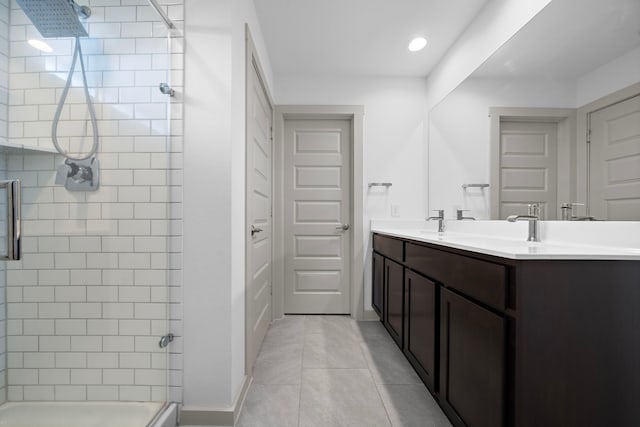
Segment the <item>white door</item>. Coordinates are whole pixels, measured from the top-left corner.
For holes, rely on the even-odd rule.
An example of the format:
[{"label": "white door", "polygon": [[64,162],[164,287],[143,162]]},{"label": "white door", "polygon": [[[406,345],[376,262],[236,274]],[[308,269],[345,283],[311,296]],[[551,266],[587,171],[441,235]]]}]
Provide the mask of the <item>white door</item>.
[{"label": "white door", "polygon": [[349,260],[351,231],[349,222],[350,210],[350,164],[351,122],[347,120],[286,120],[284,124],[284,221],[285,253],[284,266],[285,278],[284,313],[327,314],[350,314]]},{"label": "white door", "polygon": [[591,114],[589,188],[589,214],[597,219],[612,220],[640,220],[640,94],[630,99],[615,104]]},{"label": "white door", "polygon": [[246,235],[246,260],[247,264],[246,279],[246,353],[247,371],[250,372],[272,317],[271,299],[272,221],[271,215],[272,204],[272,109],[254,63],[247,75],[247,145],[246,161],[247,165],[246,222],[248,229]]},{"label": "white door", "polygon": [[500,219],[504,219],[510,215],[522,215],[527,213],[527,204],[540,202],[542,219],[557,219],[557,144],[558,124],[553,122],[511,121],[503,121],[500,125]]}]

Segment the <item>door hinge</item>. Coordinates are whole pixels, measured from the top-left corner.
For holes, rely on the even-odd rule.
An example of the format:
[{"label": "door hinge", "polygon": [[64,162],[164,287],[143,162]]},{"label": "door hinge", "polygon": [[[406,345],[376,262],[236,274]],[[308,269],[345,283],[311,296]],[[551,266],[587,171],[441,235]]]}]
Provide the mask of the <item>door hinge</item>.
[{"label": "door hinge", "polygon": [[586,143],[589,144],[591,143],[591,129],[589,129],[587,130],[586,139]]}]

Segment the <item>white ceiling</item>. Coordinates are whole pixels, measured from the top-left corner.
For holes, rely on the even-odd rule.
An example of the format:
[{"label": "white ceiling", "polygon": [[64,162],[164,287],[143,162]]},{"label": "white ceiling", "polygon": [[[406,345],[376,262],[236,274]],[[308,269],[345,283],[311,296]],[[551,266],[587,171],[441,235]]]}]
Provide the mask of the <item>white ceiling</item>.
[{"label": "white ceiling", "polygon": [[[254,0],[274,74],[293,73],[318,75],[357,76],[386,76],[423,77],[428,75],[438,61],[488,0]],[[430,41],[424,50],[414,53],[407,51],[408,43],[416,36],[424,36]]]},{"label": "white ceiling", "polygon": [[507,76],[538,77],[542,76],[552,79],[574,79],[582,76],[633,49],[640,46],[640,0],[554,0],[474,73],[474,76],[491,77]]}]

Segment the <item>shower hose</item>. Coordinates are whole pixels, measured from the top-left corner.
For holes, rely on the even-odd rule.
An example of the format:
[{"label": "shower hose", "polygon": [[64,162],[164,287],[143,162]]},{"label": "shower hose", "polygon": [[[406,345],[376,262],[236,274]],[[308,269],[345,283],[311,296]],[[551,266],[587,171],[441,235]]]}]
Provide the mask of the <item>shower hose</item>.
[{"label": "shower hose", "polygon": [[[98,149],[98,132],[97,121],[95,111],[90,97],[81,47],[80,39],[76,36],[75,41],[75,47],[72,61],[66,83],[62,93],[54,115],[52,127],[52,140],[55,147],[58,152],[69,160],[79,161],[88,159],[94,155]],[[93,142],[91,150],[88,154],[75,157],[70,156],[59,144],[57,136],[57,131],[61,114],[72,80],[78,58],[79,58],[84,88],[84,93],[90,117],[93,132]]]}]

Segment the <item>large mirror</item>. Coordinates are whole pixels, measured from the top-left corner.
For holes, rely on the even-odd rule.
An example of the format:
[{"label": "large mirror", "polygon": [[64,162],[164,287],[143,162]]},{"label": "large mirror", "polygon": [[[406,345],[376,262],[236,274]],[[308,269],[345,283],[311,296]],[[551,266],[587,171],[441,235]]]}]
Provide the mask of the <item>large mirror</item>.
[{"label": "large mirror", "polygon": [[503,219],[510,214],[525,214],[529,203],[540,202],[543,219],[604,220],[640,220],[640,0],[554,0],[517,34],[429,113],[429,209],[446,209],[448,217],[458,209],[468,210],[464,215],[478,219]]}]

